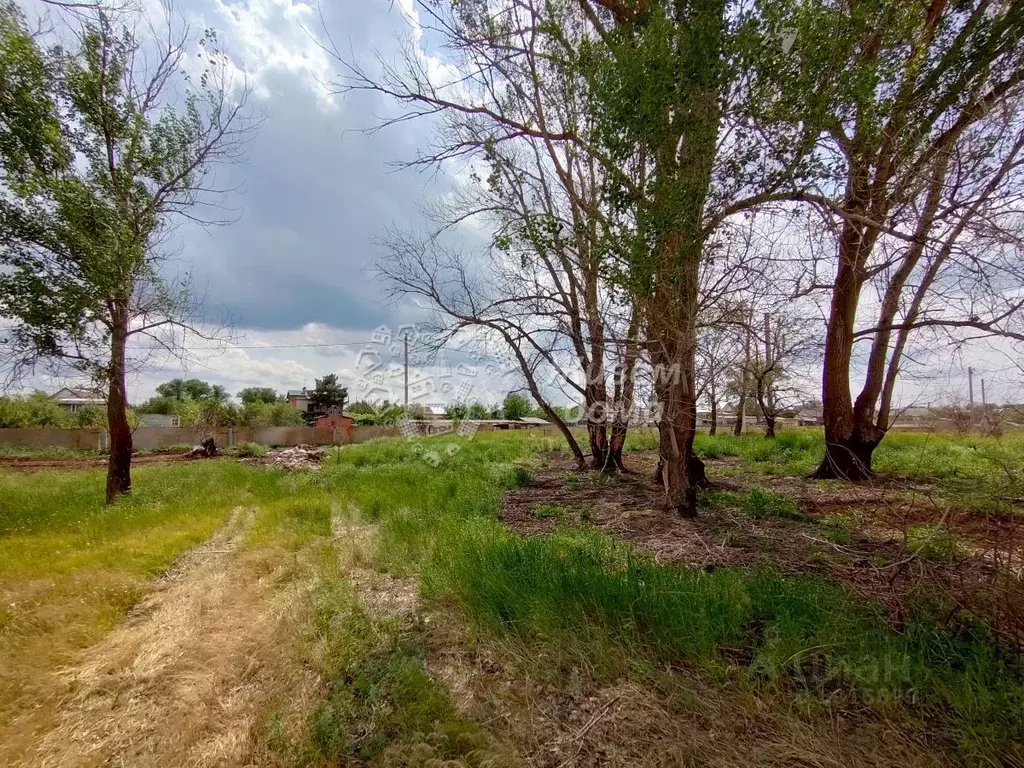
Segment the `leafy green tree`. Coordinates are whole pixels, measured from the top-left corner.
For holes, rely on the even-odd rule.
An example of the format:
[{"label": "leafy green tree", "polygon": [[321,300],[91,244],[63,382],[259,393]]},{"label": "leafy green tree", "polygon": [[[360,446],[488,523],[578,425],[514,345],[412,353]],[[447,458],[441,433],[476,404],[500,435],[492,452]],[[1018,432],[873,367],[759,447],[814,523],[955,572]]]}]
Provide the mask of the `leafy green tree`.
[{"label": "leafy green tree", "polygon": [[470,409],[465,403],[453,403],[446,406],[445,411],[445,418],[455,421],[461,421],[467,419],[469,416]]},{"label": "leafy green tree", "polygon": [[197,379],[189,379],[185,380],[177,378],[156,386],[156,392],[158,396],[176,400],[189,399],[199,401],[212,401],[223,402],[227,400],[229,396],[227,392],[222,386],[213,384]]},{"label": "leafy green tree", "polygon": [[143,413],[167,415],[180,415],[179,411],[179,407],[182,401],[176,398],[164,396],[158,396],[149,399],[137,407],[138,413]]},{"label": "leafy green tree", "polygon": [[146,28],[140,16],[108,14],[99,4],[59,9],[78,36],[72,46],[43,49],[14,4],[0,5],[0,162],[3,192],[0,202],[0,314],[10,321],[3,353],[14,377],[41,365],[90,377],[107,385],[107,417],[110,440],[106,501],[131,490],[132,437],[126,397],[129,341],[145,339],[163,349],[176,348],[186,325],[195,310],[187,283],[162,277],[163,237],[171,220],[211,196],[211,166],[236,157],[248,126],[242,115],[246,95],[234,93],[224,78],[229,70],[211,31],[200,42],[207,69],[193,81],[180,69],[184,61],[195,61],[187,34],[176,34],[168,14],[166,27],[142,42],[133,30]]},{"label": "leafy green tree", "polygon": [[512,420],[516,420],[521,419],[530,415],[533,409],[526,397],[517,393],[509,393],[503,401],[502,412],[505,419]]},{"label": "leafy green tree", "polygon": [[48,396],[42,393],[37,393],[27,396],[0,396],[0,427],[15,428],[62,427],[72,426],[69,412]]},{"label": "leafy green tree", "polygon": [[485,420],[490,418],[490,410],[482,404],[478,402],[473,402],[468,409],[468,418],[472,420]]},{"label": "leafy green tree", "polygon": [[272,404],[283,400],[274,389],[267,387],[249,387],[241,390],[237,395],[240,401],[245,405],[250,405],[258,402],[268,404]]},{"label": "leafy green tree", "polygon": [[313,412],[318,413],[326,413],[330,407],[336,407],[343,411],[348,395],[347,388],[340,385],[336,374],[327,374],[323,378],[315,380],[315,386],[311,393],[310,400]]}]

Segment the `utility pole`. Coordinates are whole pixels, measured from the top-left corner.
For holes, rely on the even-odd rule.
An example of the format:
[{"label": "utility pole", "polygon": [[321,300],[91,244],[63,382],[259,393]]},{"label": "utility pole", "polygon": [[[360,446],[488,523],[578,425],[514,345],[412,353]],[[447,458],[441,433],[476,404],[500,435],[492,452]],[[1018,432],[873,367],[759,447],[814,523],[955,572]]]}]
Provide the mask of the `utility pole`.
[{"label": "utility pole", "polygon": [[969,404],[972,408],[974,405],[973,375],[973,368],[969,366],[968,371],[969,399]]},{"label": "utility pole", "polygon": [[408,334],[404,338],[404,404],[406,417],[408,418],[409,408],[409,372],[408,341]]},{"label": "utility pole", "polygon": [[985,384],[985,380],[981,378],[981,398],[983,407],[987,405],[986,398]]}]

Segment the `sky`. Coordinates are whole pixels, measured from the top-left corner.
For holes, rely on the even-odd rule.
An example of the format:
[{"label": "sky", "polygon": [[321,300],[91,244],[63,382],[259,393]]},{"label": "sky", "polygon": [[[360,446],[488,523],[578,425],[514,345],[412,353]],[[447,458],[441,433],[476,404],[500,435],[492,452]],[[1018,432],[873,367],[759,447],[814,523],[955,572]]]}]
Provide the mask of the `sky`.
[{"label": "sky", "polygon": [[[177,0],[174,11],[196,31],[213,28],[237,75],[251,85],[250,107],[265,119],[246,147],[244,160],[218,170],[218,184],[234,190],[225,200],[229,225],[208,227],[182,222],[171,235],[171,272],[189,274],[208,321],[230,320],[230,343],[220,345],[193,339],[187,361],[148,359],[129,380],[129,399],[136,404],[152,395],[156,384],[178,376],[203,378],[234,393],[246,386],[270,386],[280,391],[313,386],[315,379],[332,372],[349,385],[351,399],[401,397],[400,350],[391,343],[393,334],[426,318],[427,311],[410,303],[391,303],[371,274],[379,239],[390,225],[412,230],[423,227],[421,206],[449,193],[458,176],[397,168],[394,161],[409,160],[430,142],[432,127],[426,120],[408,121],[375,133],[366,132],[398,109],[385,98],[364,93],[337,94],[341,65],[322,48],[327,33],[347,59],[372,67],[377,56],[395,60],[402,40],[415,42],[433,71],[445,73],[440,53],[423,49],[427,42],[417,31],[413,0],[324,0],[318,5],[296,0]],[[966,393],[965,372],[969,364],[988,377],[990,399],[1024,399],[1016,390],[1020,375],[999,352],[975,348],[958,358],[936,349],[920,369],[927,375],[906,377],[898,398],[903,402],[949,402]],[[503,366],[455,355],[449,360],[422,360],[414,339],[411,381],[412,401],[497,400],[522,383]],[[22,0],[30,16],[39,10],[38,0]],[[42,389],[63,383],[45,380]],[[484,245],[477,231],[473,245]],[[461,367],[465,375],[448,378]]]},{"label": "sky", "polygon": [[[228,345],[193,339],[187,361],[148,358],[129,380],[129,399],[136,403],[152,395],[156,385],[176,376],[198,377],[222,385],[233,393],[246,386],[270,386],[280,391],[314,386],[314,379],[336,372],[356,398],[380,387],[359,368],[361,353],[377,351],[387,365],[397,360],[389,344],[380,344],[381,333],[424,320],[428,313],[410,303],[396,304],[385,299],[383,286],[371,278],[377,240],[389,226],[420,229],[422,205],[450,191],[452,181],[444,173],[397,169],[394,162],[411,159],[430,139],[431,125],[413,120],[374,134],[366,133],[397,108],[386,99],[368,94],[336,94],[341,64],[323,49],[328,35],[347,58],[372,67],[377,55],[394,60],[401,41],[414,35],[415,12],[409,2],[330,0],[316,5],[289,0],[178,0],[173,9],[194,31],[215,28],[220,46],[230,58],[237,82],[248,81],[252,114],[263,115],[262,125],[245,147],[245,160],[217,169],[217,185],[234,190],[222,201],[227,210],[209,215],[231,220],[225,226],[202,226],[187,221],[177,224],[168,243],[170,274],[188,274],[209,323],[230,322]],[[450,367],[446,362],[420,360],[414,343],[411,380],[415,381]],[[493,377],[489,390],[478,383],[471,398],[503,397],[505,389],[516,386]],[[402,395],[392,376],[386,384],[392,399]],[[34,0],[22,0],[30,17],[41,9]],[[424,400],[428,387],[411,398]],[[42,388],[63,383],[47,379]]]}]

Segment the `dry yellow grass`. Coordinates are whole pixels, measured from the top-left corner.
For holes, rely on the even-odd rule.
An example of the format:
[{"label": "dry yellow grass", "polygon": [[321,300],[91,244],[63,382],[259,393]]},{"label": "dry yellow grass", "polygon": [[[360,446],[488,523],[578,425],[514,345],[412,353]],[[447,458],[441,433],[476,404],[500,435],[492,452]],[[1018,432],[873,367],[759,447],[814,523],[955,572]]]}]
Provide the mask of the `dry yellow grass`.
[{"label": "dry yellow grass", "polygon": [[58,722],[22,764],[45,766],[240,766],[266,762],[266,729],[271,714],[285,702],[301,721],[319,696],[318,681],[288,650],[302,617],[308,583],[292,579],[279,583],[284,569],[293,567],[288,557],[273,558],[267,552],[245,553],[239,549],[250,514],[236,514],[229,525],[184,558],[117,628],[85,653],[80,664],[64,672],[68,690]]}]

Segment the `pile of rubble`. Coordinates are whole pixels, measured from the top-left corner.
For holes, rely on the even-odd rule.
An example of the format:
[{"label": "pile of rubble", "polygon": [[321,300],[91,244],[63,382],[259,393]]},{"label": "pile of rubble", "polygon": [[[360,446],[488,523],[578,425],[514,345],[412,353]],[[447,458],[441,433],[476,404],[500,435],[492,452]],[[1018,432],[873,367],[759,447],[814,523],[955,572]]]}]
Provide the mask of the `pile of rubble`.
[{"label": "pile of rubble", "polygon": [[298,446],[269,451],[259,458],[260,463],[289,470],[302,469],[317,470],[326,455],[325,451],[310,445],[298,445]]},{"label": "pile of rubble", "polygon": [[195,446],[182,455],[184,459],[197,459],[212,458],[218,456],[218,450],[214,439],[212,437],[205,440],[200,444]]}]

